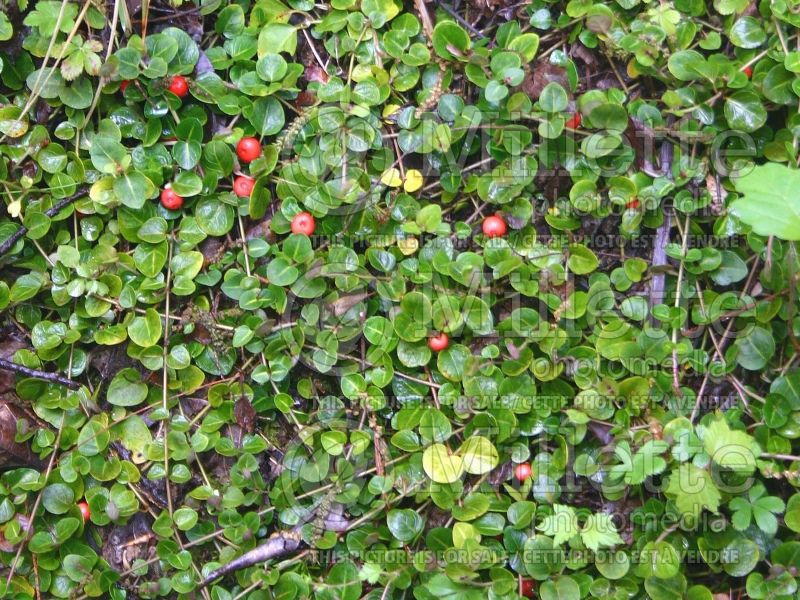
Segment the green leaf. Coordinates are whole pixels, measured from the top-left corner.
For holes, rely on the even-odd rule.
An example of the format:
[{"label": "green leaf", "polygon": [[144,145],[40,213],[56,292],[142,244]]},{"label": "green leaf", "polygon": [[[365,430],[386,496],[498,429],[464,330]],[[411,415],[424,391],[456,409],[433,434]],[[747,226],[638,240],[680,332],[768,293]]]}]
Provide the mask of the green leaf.
[{"label": "green leaf", "polygon": [[432,481],[445,484],[454,482],[460,479],[464,472],[464,463],[461,457],[456,454],[450,454],[446,446],[437,443],[432,445],[425,449],[422,459],[423,468],[425,472]]},{"label": "green leaf", "polygon": [[589,516],[586,521],[580,532],[581,538],[586,547],[596,552],[601,548],[611,547],[615,545],[624,543],[617,531],[612,519],[612,515],[605,513],[596,513]]},{"label": "green leaf", "polygon": [[567,110],[568,101],[568,97],[566,92],[561,85],[555,82],[551,82],[546,85],[542,91],[539,99],[539,103],[543,111],[551,113],[559,113]]},{"label": "green leaf", "polygon": [[463,460],[464,468],[467,473],[481,475],[490,472],[496,467],[499,462],[499,456],[495,447],[489,439],[482,436],[472,436],[463,443],[458,452]]},{"label": "green leaf", "polygon": [[470,38],[467,32],[456,23],[452,21],[441,21],[435,26],[432,37],[432,42],[435,50],[440,57],[447,59],[452,59],[465,56],[471,44]]},{"label": "green leaf", "polygon": [[387,524],[392,535],[401,542],[407,543],[413,541],[423,530],[425,523],[425,519],[417,511],[410,509],[393,509],[388,512],[387,517]]},{"label": "green leaf", "polygon": [[744,90],[735,93],[726,99],[724,106],[724,114],[729,127],[744,132],[754,132],[765,124],[767,117],[767,113],[758,95],[751,91]]},{"label": "green leaf", "polygon": [[270,53],[286,52],[290,54],[294,54],[297,44],[297,31],[294,26],[284,23],[270,23],[261,29],[258,39],[258,53],[259,57]]},{"label": "green leaf", "polygon": [[222,203],[218,199],[210,197],[205,197],[197,203],[195,210],[195,215],[198,225],[202,231],[211,236],[223,236],[233,228],[235,217],[234,209],[229,205]]},{"label": "green leaf", "polygon": [[92,163],[97,170],[107,174],[115,174],[122,173],[130,163],[131,159],[127,152],[126,148],[118,141],[109,137],[101,135],[97,135],[92,139],[90,153]]},{"label": "green leaf", "polygon": [[676,471],[671,473],[668,487],[666,491],[673,498],[678,509],[684,514],[698,517],[704,508],[716,513],[718,511],[721,495],[709,473],[691,464],[681,464]]},{"label": "green leaf", "polygon": [[138,345],[146,348],[156,345],[162,336],[162,324],[160,315],[153,308],[147,308],[144,316],[138,316],[134,318],[128,326],[127,330],[129,338]]},{"label": "green leaf", "polygon": [[198,175],[191,171],[181,171],[173,180],[171,184],[173,191],[183,198],[194,196],[200,193],[203,188],[203,184],[202,180]]},{"label": "green leaf", "polygon": [[580,244],[572,244],[568,247],[570,253],[568,263],[570,270],[577,275],[582,275],[590,273],[596,269],[599,264],[597,257],[589,248]]},{"label": "green leaf", "polygon": [[713,462],[724,468],[729,468],[734,470],[750,472],[755,468],[755,440],[743,431],[731,430],[725,418],[719,417],[700,429],[700,433],[705,451]]},{"label": "green leaf", "polygon": [[54,483],[44,488],[42,495],[42,503],[46,510],[53,514],[63,514],[70,510],[74,505],[75,497],[71,488],[63,483]]},{"label": "green leaf", "polygon": [[142,380],[141,375],[137,370],[130,368],[126,368],[121,370],[115,375],[110,384],[107,391],[107,399],[110,404],[121,406],[136,406],[146,399],[148,391],[148,387]]},{"label": "green leaf", "polygon": [[775,163],[753,167],[747,174],[734,179],[736,190],[743,196],[733,202],[731,208],[732,214],[751,227],[756,233],[766,236],[772,235],[783,239],[796,241],[800,239],[800,200],[795,193],[800,185],[800,171]]},{"label": "green leaf", "polygon": [[553,504],[553,514],[545,517],[539,525],[537,525],[537,529],[547,535],[552,537],[555,544],[560,545],[572,539],[579,531],[578,519],[574,509],[570,506],[558,504]]},{"label": "green leaf", "polygon": [[775,352],[775,341],[770,331],[760,327],[753,327],[744,335],[736,339],[735,345],[738,350],[737,357],[737,362],[746,369],[750,370],[759,371],[765,367]]}]

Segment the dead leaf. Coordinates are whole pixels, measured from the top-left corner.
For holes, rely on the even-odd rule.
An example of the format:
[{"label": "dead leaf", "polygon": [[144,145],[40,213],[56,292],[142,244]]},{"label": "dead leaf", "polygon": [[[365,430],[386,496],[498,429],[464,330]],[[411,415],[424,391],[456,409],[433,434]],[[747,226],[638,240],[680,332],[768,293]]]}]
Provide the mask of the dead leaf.
[{"label": "dead leaf", "polygon": [[17,443],[15,439],[17,430],[17,421],[26,418],[22,410],[6,402],[1,402],[0,407],[0,470],[22,467],[42,468],[44,463],[31,451],[27,443]]},{"label": "dead leaf", "polygon": [[306,67],[305,72],[305,78],[310,82],[317,82],[325,84],[329,81],[330,77],[326,71],[323,68],[316,64],[311,64]]},{"label": "dead leaf", "polygon": [[538,100],[544,87],[550,83],[554,82],[559,84],[570,94],[570,87],[566,69],[552,64],[546,60],[541,61],[537,61],[530,69],[520,87],[533,101]]},{"label": "dead leaf", "polygon": [[248,433],[254,433],[257,416],[257,414],[250,401],[246,396],[241,396],[237,401],[234,407],[234,417],[236,422],[242,429]]},{"label": "dead leaf", "polygon": [[372,295],[371,293],[363,293],[359,294],[354,294],[343,296],[332,302],[331,307],[335,316],[340,317],[363,300]]}]

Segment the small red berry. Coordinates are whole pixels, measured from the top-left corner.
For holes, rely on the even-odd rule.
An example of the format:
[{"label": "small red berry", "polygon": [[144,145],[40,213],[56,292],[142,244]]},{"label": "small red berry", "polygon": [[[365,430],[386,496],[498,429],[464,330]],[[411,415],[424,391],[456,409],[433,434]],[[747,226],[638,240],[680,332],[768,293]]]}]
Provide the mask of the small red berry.
[{"label": "small red berry", "polygon": [[428,341],[428,344],[431,350],[435,352],[438,352],[447,348],[449,344],[449,338],[446,333],[440,332],[438,335],[430,337]]},{"label": "small red berry", "polygon": [[575,113],[573,117],[566,121],[566,127],[570,129],[576,129],[580,126],[582,118],[581,113],[577,112],[579,113]]},{"label": "small red berry", "polygon": [[188,93],[189,89],[188,84],[185,78],[180,75],[176,75],[172,79],[168,89],[173,93],[179,97],[184,98]]},{"label": "small red berry", "polygon": [[131,80],[124,80],[120,83],[120,87],[119,88],[120,92],[124,92],[125,90],[131,82],[129,81]]},{"label": "small red berry", "polygon": [[534,595],[534,591],[535,585],[533,579],[521,579],[520,591],[521,595],[525,597],[532,598]]},{"label": "small red berry", "polygon": [[626,203],[626,209],[638,209],[640,205],[640,201],[636,198],[633,199]]},{"label": "small red berry", "polygon": [[748,79],[752,78],[753,72],[753,70],[751,66],[745,66],[742,70],[742,72],[746,75]]},{"label": "small red berry", "polygon": [[173,191],[171,188],[168,187],[162,190],[160,197],[162,205],[169,210],[179,210],[183,204],[183,198]]},{"label": "small red berry", "polygon": [[312,235],[315,229],[315,221],[313,216],[307,212],[301,212],[294,216],[291,222],[291,231],[295,234],[303,234],[308,236]]},{"label": "small red berry", "polygon": [[262,151],[259,141],[253,137],[242,137],[237,144],[236,151],[239,159],[246,163],[249,163],[259,157]]},{"label": "small red berry", "polygon": [[85,501],[81,501],[77,505],[82,515],[83,519],[85,523],[89,521],[90,517],[90,510],[88,505]]},{"label": "small red berry", "polygon": [[507,228],[505,221],[498,215],[488,216],[483,222],[482,227],[483,234],[490,238],[500,237],[506,234]]},{"label": "small red berry", "polygon": [[515,467],[514,472],[514,476],[518,481],[523,482],[529,478],[532,473],[532,469],[530,463],[520,463]]},{"label": "small red berry", "polygon": [[253,178],[245,176],[239,176],[235,178],[233,185],[233,189],[236,195],[242,197],[249,197],[251,194],[256,181]]}]

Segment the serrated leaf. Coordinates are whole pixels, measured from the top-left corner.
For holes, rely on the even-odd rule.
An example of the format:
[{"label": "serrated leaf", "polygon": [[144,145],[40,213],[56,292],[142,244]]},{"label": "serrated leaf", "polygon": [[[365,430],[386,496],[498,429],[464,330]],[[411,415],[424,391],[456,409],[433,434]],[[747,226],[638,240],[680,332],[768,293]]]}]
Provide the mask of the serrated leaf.
[{"label": "serrated leaf", "polygon": [[570,506],[558,504],[553,504],[553,514],[545,517],[537,527],[538,530],[547,535],[552,537],[555,544],[559,545],[568,541],[575,535],[579,533],[579,528],[577,516],[575,510]]}]

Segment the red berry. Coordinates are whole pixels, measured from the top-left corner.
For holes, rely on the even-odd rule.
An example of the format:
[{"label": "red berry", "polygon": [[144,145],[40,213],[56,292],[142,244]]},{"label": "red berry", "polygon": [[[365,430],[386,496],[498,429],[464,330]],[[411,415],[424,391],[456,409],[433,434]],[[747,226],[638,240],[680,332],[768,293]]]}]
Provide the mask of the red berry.
[{"label": "red berry", "polygon": [[162,205],[169,210],[179,210],[183,204],[183,198],[173,191],[171,188],[168,187],[162,190],[160,197]]},{"label": "red berry", "polygon": [[242,137],[237,145],[236,150],[239,159],[246,163],[249,163],[257,158],[261,155],[261,146],[258,140],[253,137]]},{"label": "red berry", "polygon": [[534,594],[534,589],[535,585],[533,579],[521,579],[520,592],[522,596],[532,598]]},{"label": "red berry", "polygon": [[636,198],[633,199],[626,203],[626,209],[638,209],[640,205],[640,201]]},{"label": "red berry", "polygon": [[580,126],[582,118],[580,112],[573,114],[573,117],[566,121],[566,127],[570,129],[576,129]]},{"label": "red berry", "polygon": [[449,338],[446,333],[440,332],[438,335],[430,337],[428,341],[428,344],[431,350],[435,352],[438,352],[447,348],[449,344]]},{"label": "red berry", "polygon": [[315,229],[315,219],[309,212],[301,212],[294,216],[291,222],[291,229],[292,233],[297,234],[312,235]]},{"label": "red berry", "polygon": [[507,227],[505,221],[498,215],[488,216],[483,222],[482,229],[484,234],[489,238],[501,237],[507,233]]},{"label": "red berry", "polygon": [[532,469],[530,463],[520,463],[515,467],[514,472],[514,476],[518,481],[523,482],[529,478],[532,473]]},{"label": "red berry", "polygon": [[120,87],[119,88],[120,92],[124,92],[130,83],[130,80],[124,80],[120,83]]},{"label": "red berry", "polygon": [[746,75],[748,79],[752,78],[753,72],[753,70],[751,66],[745,66],[742,70],[742,72]]},{"label": "red berry", "polygon": [[188,84],[185,78],[181,75],[177,75],[173,77],[168,89],[173,93],[179,97],[184,98],[188,93],[189,89]]},{"label": "red berry", "polygon": [[89,521],[90,517],[90,510],[88,505],[85,501],[81,501],[77,505],[82,515],[83,519],[85,523]]},{"label": "red berry", "polygon": [[237,176],[233,184],[233,189],[236,195],[242,197],[249,197],[255,184],[255,180],[253,178],[245,176]]}]

